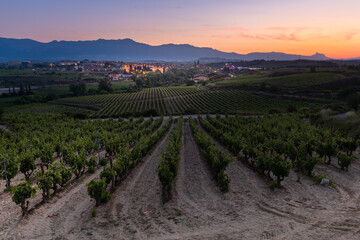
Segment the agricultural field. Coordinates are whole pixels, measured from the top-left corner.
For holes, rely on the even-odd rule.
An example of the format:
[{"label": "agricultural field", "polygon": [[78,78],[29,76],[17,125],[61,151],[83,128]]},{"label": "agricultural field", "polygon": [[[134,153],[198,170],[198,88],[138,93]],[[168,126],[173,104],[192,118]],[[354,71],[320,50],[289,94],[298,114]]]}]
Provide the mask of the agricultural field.
[{"label": "agricultural field", "polygon": [[92,111],[82,108],[78,108],[76,107],[57,104],[47,103],[30,103],[32,104],[20,105],[10,105],[9,107],[5,107],[4,109],[6,116],[7,114],[22,113],[37,113],[41,114],[56,113],[67,113],[71,115],[80,114],[87,115],[85,116],[91,115]]},{"label": "agricultural field", "polygon": [[[70,95],[71,93],[69,86],[56,86],[52,87],[44,88],[37,90],[35,90],[35,94],[39,96],[46,96],[50,94],[55,94],[59,96],[64,95]],[[131,86],[133,86],[136,84],[133,82],[112,82],[112,87],[114,90],[115,91],[119,89],[124,88]],[[98,84],[96,83],[89,83],[87,84],[86,85],[86,90],[97,90],[98,88]]]},{"label": "agricultural field", "polygon": [[309,87],[315,85],[327,83],[340,79],[341,76],[338,74],[330,72],[320,72],[316,73],[299,73],[282,76],[274,77],[270,77],[264,74],[248,75],[237,77],[233,79],[217,82],[217,85],[222,86],[229,86],[258,85],[262,84],[267,85],[284,88],[293,88],[293,89]]},{"label": "agricultural field", "polygon": [[[271,115],[255,117],[204,115],[193,118],[189,116],[95,120],[77,120],[62,114],[17,113],[5,115],[0,133],[1,142],[0,153],[4,160],[6,170],[2,167],[1,191],[8,189],[0,194],[0,217],[7,221],[0,221],[0,239],[9,239],[221,239],[225,238],[238,239],[314,239],[318,238],[335,239],[358,239],[358,228],[360,221],[358,214],[360,172],[358,138],[350,138],[338,132],[311,125],[299,114]],[[326,186],[318,184],[324,178],[331,180]]]},{"label": "agricultural field", "polygon": [[277,98],[269,98],[235,90],[220,90],[218,91],[204,90],[194,87],[159,87],[155,88],[147,88],[135,93],[114,94],[90,96],[77,97],[61,99],[57,102],[77,105],[80,104],[90,106],[94,105],[103,108],[95,113],[91,117],[117,117],[123,115],[139,115],[147,111],[156,110],[151,114],[158,115],[173,115],[186,114],[209,113],[246,113],[251,114],[262,113],[266,113],[270,110],[276,110],[282,112],[286,111],[290,105],[294,105],[299,109],[303,107],[310,107],[309,103],[298,101],[288,101]]}]

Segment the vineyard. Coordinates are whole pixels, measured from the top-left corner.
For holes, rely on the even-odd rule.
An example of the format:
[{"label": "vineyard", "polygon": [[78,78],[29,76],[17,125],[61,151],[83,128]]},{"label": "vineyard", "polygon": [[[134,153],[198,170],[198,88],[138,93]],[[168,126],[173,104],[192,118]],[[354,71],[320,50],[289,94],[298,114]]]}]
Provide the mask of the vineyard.
[{"label": "vineyard", "polygon": [[218,82],[217,85],[222,86],[231,86],[252,85],[258,85],[260,84],[273,86],[277,87],[297,89],[300,88],[308,87],[331,82],[338,80],[340,77],[338,74],[329,72],[320,72],[318,73],[300,73],[277,77],[271,77],[264,75],[258,75],[242,76],[232,79]]},{"label": "vineyard", "polygon": [[311,177],[316,164],[322,163],[331,164],[332,158],[337,157],[337,163],[341,169],[347,171],[354,159],[353,153],[360,144],[359,140],[351,138],[344,138],[335,133],[307,125],[300,117],[288,115],[290,116],[267,116],[259,118],[250,118],[238,117],[215,120],[208,116],[206,121],[199,116],[199,121],[202,127],[208,131],[213,137],[223,143],[229,151],[242,160],[253,169],[272,180],[275,175],[277,186],[280,187],[283,180],[289,175],[292,166],[295,172],[305,174]]},{"label": "vineyard", "polygon": [[61,103],[88,106],[97,106],[103,108],[95,113],[91,117],[117,117],[121,115],[140,114],[150,110],[155,110],[154,115],[173,115],[203,113],[234,113],[238,112],[247,113],[267,113],[269,110],[274,109],[282,112],[286,111],[289,105],[294,105],[299,108],[310,105],[308,103],[302,102],[296,102],[259,96],[240,91],[232,90],[219,90],[217,91],[203,90],[193,87],[159,87],[143,89],[139,92],[133,93],[116,94],[76,97],[72,98],[61,99]]},{"label": "vineyard", "polygon": [[[360,166],[358,161],[360,140],[347,137],[338,132],[309,125],[299,114],[269,115],[258,117],[227,116],[169,117],[92,120],[77,120],[62,114],[41,114],[20,113],[7,116],[8,130],[0,130],[1,146],[1,190],[6,191],[0,194],[0,216],[9,220],[0,222],[0,239],[33,238],[62,238],[119,239],[170,238],[215,239],[220,236],[230,236],[236,239],[247,237],[254,238],[267,238],[271,236],[292,237],[291,233],[305,235],[309,233],[325,235],[329,238],[343,236],[347,239],[355,239],[359,218],[347,215],[358,207],[359,196],[357,191],[360,180]],[[320,186],[318,180],[330,179],[329,186]],[[349,221],[345,235],[342,221]],[[255,227],[250,234],[247,229],[251,226]],[[271,226],[266,225],[270,218],[272,222]]]}]

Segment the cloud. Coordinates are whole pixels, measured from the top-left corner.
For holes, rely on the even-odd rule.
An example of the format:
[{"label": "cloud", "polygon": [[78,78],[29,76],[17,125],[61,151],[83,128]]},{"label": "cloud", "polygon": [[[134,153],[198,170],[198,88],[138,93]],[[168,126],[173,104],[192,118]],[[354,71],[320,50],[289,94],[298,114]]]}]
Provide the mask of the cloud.
[{"label": "cloud", "polygon": [[359,30],[354,30],[352,31],[351,31],[345,34],[344,38],[346,39],[344,40],[350,40],[355,37],[355,36],[359,34]]},{"label": "cloud", "polygon": [[286,33],[287,29],[283,28],[272,28],[272,30],[282,31],[280,32],[282,33],[267,33],[269,29],[262,31],[266,33],[264,33],[260,34],[253,33],[250,29],[242,27],[230,27],[226,28],[216,28],[208,29],[205,31],[210,31],[217,34],[213,34],[212,37],[221,38],[225,38],[238,37],[251,39],[264,40],[276,40],[295,41],[299,41],[297,34],[294,32]]}]

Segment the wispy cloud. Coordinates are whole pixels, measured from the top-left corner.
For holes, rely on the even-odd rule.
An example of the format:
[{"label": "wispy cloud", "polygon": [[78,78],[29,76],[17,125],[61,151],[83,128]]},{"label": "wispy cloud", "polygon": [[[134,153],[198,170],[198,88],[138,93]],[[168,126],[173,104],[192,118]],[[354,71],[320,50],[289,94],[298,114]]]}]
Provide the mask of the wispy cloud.
[{"label": "wispy cloud", "polygon": [[354,38],[356,36],[360,34],[360,30],[354,30],[352,31],[351,31],[345,34],[345,40],[350,40]]},{"label": "wispy cloud", "polygon": [[262,40],[265,41],[270,40],[287,41],[287,42],[291,41],[296,42],[327,38],[330,39],[337,39],[350,40],[356,36],[360,34],[360,30],[356,29],[344,30],[340,32],[335,33],[330,30],[332,29],[325,29],[305,27],[296,27],[290,28],[275,26],[259,29],[250,29],[242,27],[234,27],[212,28],[205,28],[204,31],[212,33],[210,37],[219,38],[241,38]]},{"label": "wispy cloud", "polygon": [[[299,41],[297,34],[294,32],[286,33],[287,29],[283,28],[274,28],[271,30],[268,29],[264,31],[265,33],[260,34],[254,33],[249,29],[242,27],[231,27],[227,28],[216,28],[208,29],[205,31],[210,31],[217,34],[212,34],[212,37],[223,38],[239,37],[244,38],[252,39],[265,40],[271,40],[269,39],[278,40],[295,41]],[[272,30],[281,31],[280,33],[272,33]]]}]

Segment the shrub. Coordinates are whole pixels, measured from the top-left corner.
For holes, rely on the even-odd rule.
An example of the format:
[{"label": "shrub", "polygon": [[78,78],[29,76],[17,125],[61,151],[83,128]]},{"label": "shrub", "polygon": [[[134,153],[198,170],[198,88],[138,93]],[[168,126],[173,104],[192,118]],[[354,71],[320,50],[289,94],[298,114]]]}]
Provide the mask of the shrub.
[{"label": "shrub", "polygon": [[30,183],[26,181],[24,182],[22,182],[17,186],[11,188],[12,199],[18,206],[20,203],[20,206],[22,210],[22,214],[23,216],[27,214],[28,212],[28,207],[29,201],[26,200],[28,199],[36,194],[36,192],[37,188],[32,188]]},{"label": "shrub", "polygon": [[87,184],[88,190],[88,195],[96,201],[96,206],[98,206],[101,204],[99,203],[104,203],[111,199],[111,195],[110,194],[107,190],[107,185],[105,181],[105,179],[98,180],[100,181],[93,180]]}]

